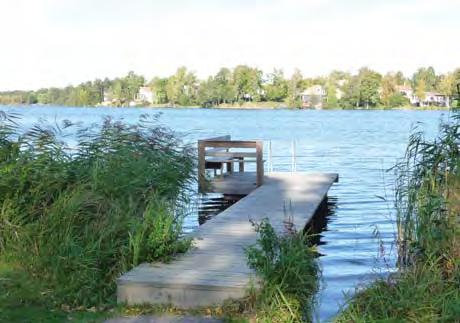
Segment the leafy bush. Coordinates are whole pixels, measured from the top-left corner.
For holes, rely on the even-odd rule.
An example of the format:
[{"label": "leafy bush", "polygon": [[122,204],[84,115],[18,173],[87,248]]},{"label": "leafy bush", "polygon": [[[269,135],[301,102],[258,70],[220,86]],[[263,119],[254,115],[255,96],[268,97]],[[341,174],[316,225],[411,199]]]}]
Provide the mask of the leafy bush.
[{"label": "leafy bush", "polygon": [[187,190],[194,177],[193,149],[185,145],[169,130],[158,125],[156,117],[142,116],[137,124],[129,125],[106,118],[102,124],[85,127],[67,122],[53,126],[38,124],[24,132],[19,129],[17,116],[0,112],[0,251],[18,262],[36,277],[47,282],[60,302],[72,305],[92,305],[107,301],[107,297],[113,295],[116,279],[120,274],[141,262],[167,258],[188,248],[189,242],[181,240],[181,225],[184,213],[183,205],[187,202]]},{"label": "leafy bush", "polygon": [[255,303],[257,319],[263,322],[295,322],[310,321],[312,317],[312,306],[315,294],[318,288],[318,280],[319,270],[316,260],[316,254],[313,249],[307,246],[307,238],[304,234],[296,232],[291,228],[286,235],[278,236],[267,219],[254,226],[259,234],[257,244],[247,249],[248,264],[257,274],[262,284],[260,293],[256,295]]}]

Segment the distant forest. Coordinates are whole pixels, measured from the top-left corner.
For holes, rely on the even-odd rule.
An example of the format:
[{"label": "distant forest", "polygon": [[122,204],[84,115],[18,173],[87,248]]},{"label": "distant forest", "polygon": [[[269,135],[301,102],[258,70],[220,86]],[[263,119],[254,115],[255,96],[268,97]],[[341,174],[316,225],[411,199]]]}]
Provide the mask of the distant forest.
[{"label": "distant forest", "polygon": [[310,78],[304,77],[298,69],[290,77],[286,77],[281,69],[275,69],[271,72],[265,73],[259,69],[244,65],[239,65],[232,69],[223,67],[214,75],[204,80],[198,79],[195,73],[184,67],[179,67],[175,74],[165,78],[155,77],[149,80],[131,71],[126,76],[113,79],[100,79],[62,88],[45,88],[34,91],[16,91],[0,92],[0,104],[9,105],[46,104],[68,106],[97,106],[109,98],[113,106],[128,106],[137,99],[140,87],[148,87],[154,95],[151,103],[144,102],[139,105],[192,106],[202,106],[237,105],[246,102],[271,102],[290,107],[300,107],[301,93],[313,85],[319,85],[324,89],[323,108],[355,108],[359,107],[374,108],[408,106],[410,101],[400,91],[401,87],[410,88],[417,97],[422,98],[430,91],[448,97],[456,96],[456,86],[460,81],[460,67],[446,74],[437,74],[432,66],[420,68],[411,76],[407,76],[400,72],[390,72],[384,75],[366,67],[361,68],[358,73],[352,74],[342,71],[333,71],[329,75]]}]

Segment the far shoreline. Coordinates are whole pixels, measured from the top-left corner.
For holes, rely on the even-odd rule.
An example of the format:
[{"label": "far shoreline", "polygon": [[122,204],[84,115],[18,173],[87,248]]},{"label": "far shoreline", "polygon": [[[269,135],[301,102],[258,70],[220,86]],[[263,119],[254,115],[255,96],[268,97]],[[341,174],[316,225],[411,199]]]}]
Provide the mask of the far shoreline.
[{"label": "far shoreline", "polygon": [[345,108],[341,107],[316,109],[312,108],[305,108],[289,107],[281,105],[277,106],[273,105],[234,105],[212,106],[208,107],[198,106],[162,105],[131,106],[105,106],[101,105],[93,106],[72,106],[48,104],[18,104],[6,105],[0,104],[0,108],[13,107],[19,108],[38,107],[74,108],[101,108],[124,109],[135,109],[139,108],[156,109],[182,109],[225,110],[294,110],[317,111],[357,110],[358,111],[389,111],[393,110],[402,111],[449,111],[455,109],[455,107],[418,107],[406,106],[389,108],[379,107],[371,108],[367,109],[363,108]]}]

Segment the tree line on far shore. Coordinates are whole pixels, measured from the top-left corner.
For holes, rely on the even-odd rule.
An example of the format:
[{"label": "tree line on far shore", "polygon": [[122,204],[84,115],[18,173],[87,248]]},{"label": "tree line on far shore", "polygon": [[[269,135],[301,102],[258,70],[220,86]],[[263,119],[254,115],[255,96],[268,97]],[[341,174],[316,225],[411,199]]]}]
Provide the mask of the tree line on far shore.
[{"label": "tree line on far shore", "polygon": [[452,97],[456,94],[456,86],[460,81],[460,68],[444,74],[437,74],[433,67],[421,67],[409,78],[401,72],[390,72],[384,75],[366,67],[361,68],[356,74],[336,70],[325,76],[307,78],[298,69],[288,78],[280,68],[266,74],[260,69],[244,65],[239,65],[232,69],[223,67],[215,74],[204,80],[198,79],[195,73],[184,67],[179,67],[175,74],[168,77],[155,77],[149,81],[142,76],[130,71],[126,76],[113,79],[100,79],[62,88],[51,87],[32,91],[16,91],[0,92],[0,104],[45,104],[69,106],[97,106],[109,97],[114,106],[127,106],[138,99],[139,87],[148,86],[154,95],[153,104],[169,106],[204,106],[235,105],[251,102],[255,104],[268,102],[278,106],[297,107],[301,105],[300,96],[303,91],[313,85],[320,85],[325,89],[324,108],[361,108],[399,107],[409,105],[408,99],[401,93],[400,88],[404,87],[412,89],[414,95],[423,100],[427,92],[436,92],[442,95]]}]

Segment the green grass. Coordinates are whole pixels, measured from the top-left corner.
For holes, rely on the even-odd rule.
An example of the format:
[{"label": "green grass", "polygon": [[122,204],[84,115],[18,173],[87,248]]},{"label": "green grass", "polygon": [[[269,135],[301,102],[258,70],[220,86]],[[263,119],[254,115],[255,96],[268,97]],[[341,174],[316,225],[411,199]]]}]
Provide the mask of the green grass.
[{"label": "green grass", "polygon": [[0,322],[63,322],[67,321],[78,322],[101,322],[111,314],[103,311],[93,312],[92,310],[66,311],[58,306],[49,289],[40,279],[31,277],[29,273],[25,272],[19,265],[0,259],[0,298]]},{"label": "green grass", "polygon": [[[18,127],[19,117],[0,112],[0,253],[7,256],[19,269],[40,282],[52,296],[56,306],[64,306],[72,308],[98,306],[113,302],[116,277],[143,261],[167,260],[176,254],[188,250],[191,241],[181,239],[183,218],[187,201],[187,189],[194,179],[194,151],[181,142],[173,132],[160,126],[155,118],[142,117],[136,125],[129,125],[109,119],[88,128],[66,122],[57,125],[37,124],[24,132]],[[64,139],[66,135],[74,140],[71,146]]]},{"label": "green grass", "polygon": [[396,166],[397,175],[396,198],[398,237],[396,243],[398,247],[398,260],[399,272],[393,275],[387,280],[380,280],[358,293],[349,300],[348,306],[335,320],[339,322],[458,322],[460,317],[460,129],[460,115],[456,111],[448,121],[441,124],[438,137],[434,140],[426,140],[421,132],[415,132],[411,137],[404,160]]}]

